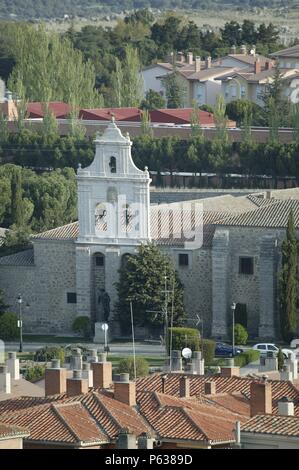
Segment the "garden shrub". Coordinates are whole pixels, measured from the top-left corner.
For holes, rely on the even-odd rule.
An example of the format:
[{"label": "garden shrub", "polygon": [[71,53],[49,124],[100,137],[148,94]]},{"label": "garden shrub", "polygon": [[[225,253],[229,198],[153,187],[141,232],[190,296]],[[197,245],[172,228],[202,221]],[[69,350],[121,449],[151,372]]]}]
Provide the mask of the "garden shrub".
[{"label": "garden shrub", "polygon": [[202,345],[202,341],[203,343],[203,357],[205,361],[205,364],[211,364],[215,356],[215,348],[216,344],[215,341],[206,339],[202,339],[204,340],[200,340],[199,345],[199,351],[201,351]]},{"label": "garden shrub", "polygon": [[170,351],[170,343],[171,329],[172,331],[172,350],[181,350],[187,347],[194,351],[200,351],[200,335],[198,330],[193,328],[178,327],[168,328],[168,351]]},{"label": "garden shrub", "polygon": [[38,365],[34,365],[26,368],[26,370],[24,374],[24,377],[27,381],[34,382],[38,381],[44,378],[45,374],[45,366]]},{"label": "garden shrub", "polygon": [[[120,360],[117,370],[117,373],[129,373],[130,377],[130,381],[134,379],[134,361],[133,357],[127,357]],[[149,366],[148,362],[145,358],[141,357],[136,357],[136,376],[139,377],[145,376],[149,374]]]},{"label": "garden shrub", "polygon": [[65,359],[65,352],[63,348],[61,347],[50,347],[46,346],[46,347],[40,349],[35,352],[34,357],[34,361],[37,362],[48,362],[54,359],[59,359],[62,365],[64,363]]},{"label": "garden shrub", "polygon": [[87,316],[78,316],[74,321],[72,327],[73,331],[80,334],[82,336],[87,339],[91,337],[91,321],[89,317]]},{"label": "garden shrub", "polygon": [[252,362],[254,362],[258,360],[260,356],[260,352],[255,350],[250,349],[234,357],[234,363],[236,366],[243,367],[248,364]]},{"label": "garden shrub", "polygon": [[235,342],[235,344],[242,345],[246,345],[248,337],[248,333],[245,327],[240,324],[236,324],[234,328]]}]

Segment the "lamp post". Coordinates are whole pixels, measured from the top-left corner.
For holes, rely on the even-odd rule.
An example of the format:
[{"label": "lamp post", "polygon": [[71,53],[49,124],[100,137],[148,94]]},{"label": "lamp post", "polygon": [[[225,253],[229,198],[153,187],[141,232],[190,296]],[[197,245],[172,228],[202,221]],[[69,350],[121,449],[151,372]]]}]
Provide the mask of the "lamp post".
[{"label": "lamp post", "polygon": [[236,303],[233,302],[231,306],[232,314],[232,357],[234,357],[235,343],[235,330],[234,332],[235,324],[235,315]]},{"label": "lamp post", "polygon": [[18,305],[19,303],[19,315],[18,326],[20,330],[20,341],[19,352],[23,352],[23,343],[22,326],[22,304],[23,300],[21,294],[19,294],[17,300]]}]

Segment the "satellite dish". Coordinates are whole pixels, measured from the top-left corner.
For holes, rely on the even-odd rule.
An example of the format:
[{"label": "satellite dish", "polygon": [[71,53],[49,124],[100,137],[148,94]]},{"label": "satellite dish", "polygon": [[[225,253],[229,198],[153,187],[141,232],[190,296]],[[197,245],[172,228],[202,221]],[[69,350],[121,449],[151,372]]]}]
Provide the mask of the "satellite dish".
[{"label": "satellite dish", "polygon": [[109,327],[107,323],[103,323],[101,327],[103,331],[107,331]]},{"label": "satellite dish", "polygon": [[182,351],[182,356],[186,359],[190,359],[192,356],[192,350],[189,348],[184,348]]}]

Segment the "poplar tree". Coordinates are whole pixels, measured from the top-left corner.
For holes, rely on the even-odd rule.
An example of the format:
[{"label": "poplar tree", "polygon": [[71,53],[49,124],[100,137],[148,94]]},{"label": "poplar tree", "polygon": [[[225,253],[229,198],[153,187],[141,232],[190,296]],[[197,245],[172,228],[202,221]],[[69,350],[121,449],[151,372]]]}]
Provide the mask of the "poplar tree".
[{"label": "poplar tree", "polygon": [[294,221],[293,211],[291,210],[289,215],[286,233],[286,237],[282,244],[282,264],[279,282],[280,319],[280,329],[283,340],[289,343],[294,337],[296,333],[297,321],[297,243],[295,226]]}]

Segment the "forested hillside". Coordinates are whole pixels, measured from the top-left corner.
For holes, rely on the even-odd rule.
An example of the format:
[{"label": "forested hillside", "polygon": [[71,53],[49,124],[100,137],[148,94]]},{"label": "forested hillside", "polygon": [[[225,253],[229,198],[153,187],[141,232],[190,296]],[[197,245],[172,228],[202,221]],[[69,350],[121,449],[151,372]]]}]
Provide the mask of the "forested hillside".
[{"label": "forested hillside", "polygon": [[135,8],[150,8],[164,9],[175,8],[184,9],[188,8],[203,9],[221,5],[224,8],[253,6],[264,7],[282,7],[291,6],[297,3],[293,0],[284,1],[280,0],[230,0],[229,2],[225,0],[64,0],[63,2],[60,0],[0,0],[0,14],[3,19],[15,15],[18,17],[30,19],[39,18],[58,18],[66,15],[76,15],[88,17],[101,13],[106,13],[110,11],[118,12]]}]

